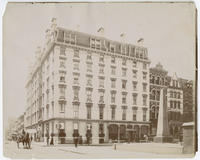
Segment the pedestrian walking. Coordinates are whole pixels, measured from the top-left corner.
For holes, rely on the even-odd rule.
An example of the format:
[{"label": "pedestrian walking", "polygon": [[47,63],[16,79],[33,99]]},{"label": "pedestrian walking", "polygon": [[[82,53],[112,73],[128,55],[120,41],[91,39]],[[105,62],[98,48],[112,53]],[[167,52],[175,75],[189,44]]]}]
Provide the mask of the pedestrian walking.
[{"label": "pedestrian walking", "polygon": [[87,130],[86,137],[87,139],[87,143],[89,146],[90,142],[90,138],[92,137],[91,130]]}]

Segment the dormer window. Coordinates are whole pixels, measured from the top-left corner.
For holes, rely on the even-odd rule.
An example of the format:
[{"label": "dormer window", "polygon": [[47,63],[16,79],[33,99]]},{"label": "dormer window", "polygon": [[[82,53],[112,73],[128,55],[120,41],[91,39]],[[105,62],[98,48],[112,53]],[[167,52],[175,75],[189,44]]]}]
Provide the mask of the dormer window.
[{"label": "dormer window", "polygon": [[100,49],[101,45],[100,40],[98,39],[96,39],[96,49]]},{"label": "dormer window", "polygon": [[76,35],[75,34],[71,34],[71,44],[75,44],[76,39]]},{"label": "dormer window", "polygon": [[90,40],[90,47],[96,49],[101,49],[101,43],[100,39],[92,38]]},{"label": "dormer window", "polygon": [[90,44],[91,48],[94,48],[95,50],[95,39],[93,38],[90,39]]},{"label": "dormer window", "polygon": [[76,35],[71,33],[65,32],[64,35],[64,39],[65,43],[68,43],[75,44],[76,40]]},{"label": "dormer window", "polygon": [[71,36],[70,33],[65,32],[65,37],[64,35],[65,39],[65,43],[70,43]]},{"label": "dormer window", "polygon": [[121,48],[121,52],[124,56],[125,55],[126,49],[127,48],[123,45],[121,45],[120,50]]}]

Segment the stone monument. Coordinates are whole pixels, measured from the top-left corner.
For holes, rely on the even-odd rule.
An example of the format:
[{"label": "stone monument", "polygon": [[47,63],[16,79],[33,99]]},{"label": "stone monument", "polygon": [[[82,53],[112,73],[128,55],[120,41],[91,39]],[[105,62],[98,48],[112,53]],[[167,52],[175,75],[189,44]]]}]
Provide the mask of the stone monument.
[{"label": "stone monument", "polygon": [[161,143],[172,142],[173,139],[172,138],[170,135],[169,131],[168,116],[167,99],[167,90],[168,89],[164,88],[162,90],[161,88],[160,96],[159,113],[158,117],[157,132],[156,137],[154,137],[154,142]]}]

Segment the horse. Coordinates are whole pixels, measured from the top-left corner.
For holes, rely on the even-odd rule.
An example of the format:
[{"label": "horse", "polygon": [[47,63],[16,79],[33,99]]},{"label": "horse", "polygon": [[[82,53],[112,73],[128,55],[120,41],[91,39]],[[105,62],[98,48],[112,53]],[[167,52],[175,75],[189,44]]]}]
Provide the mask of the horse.
[{"label": "horse", "polygon": [[26,148],[29,149],[30,149],[31,145],[31,140],[29,136],[29,133],[26,133],[24,137],[24,143]]},{"label": "horse", "polygon": [[18,135],[17,137],[17,141],[16,141],[17,143],[17,147],[20,148],[19,145],[21,143],[22,143],[24,147],[24,136],[22,135]]},{"label": "horse", "polygon": [[19,145],[21,143],[22,143],[24,148],[30,149],[31,145],[31,140],[29,136],[29,133],[24,133],[26,134],[18,135],[17,138],[17,147],[20,148]]}]

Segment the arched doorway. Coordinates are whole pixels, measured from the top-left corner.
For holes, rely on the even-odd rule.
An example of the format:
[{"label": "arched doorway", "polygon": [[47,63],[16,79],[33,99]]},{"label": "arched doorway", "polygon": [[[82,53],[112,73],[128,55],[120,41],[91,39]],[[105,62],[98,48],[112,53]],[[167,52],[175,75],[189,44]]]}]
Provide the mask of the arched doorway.
[{"label": "arched doorway", "polygon": [[114,124],[112,124],[108,126],[109,134],[109,139],[113,140],[117,140],[118,138],[118,125]]}]

